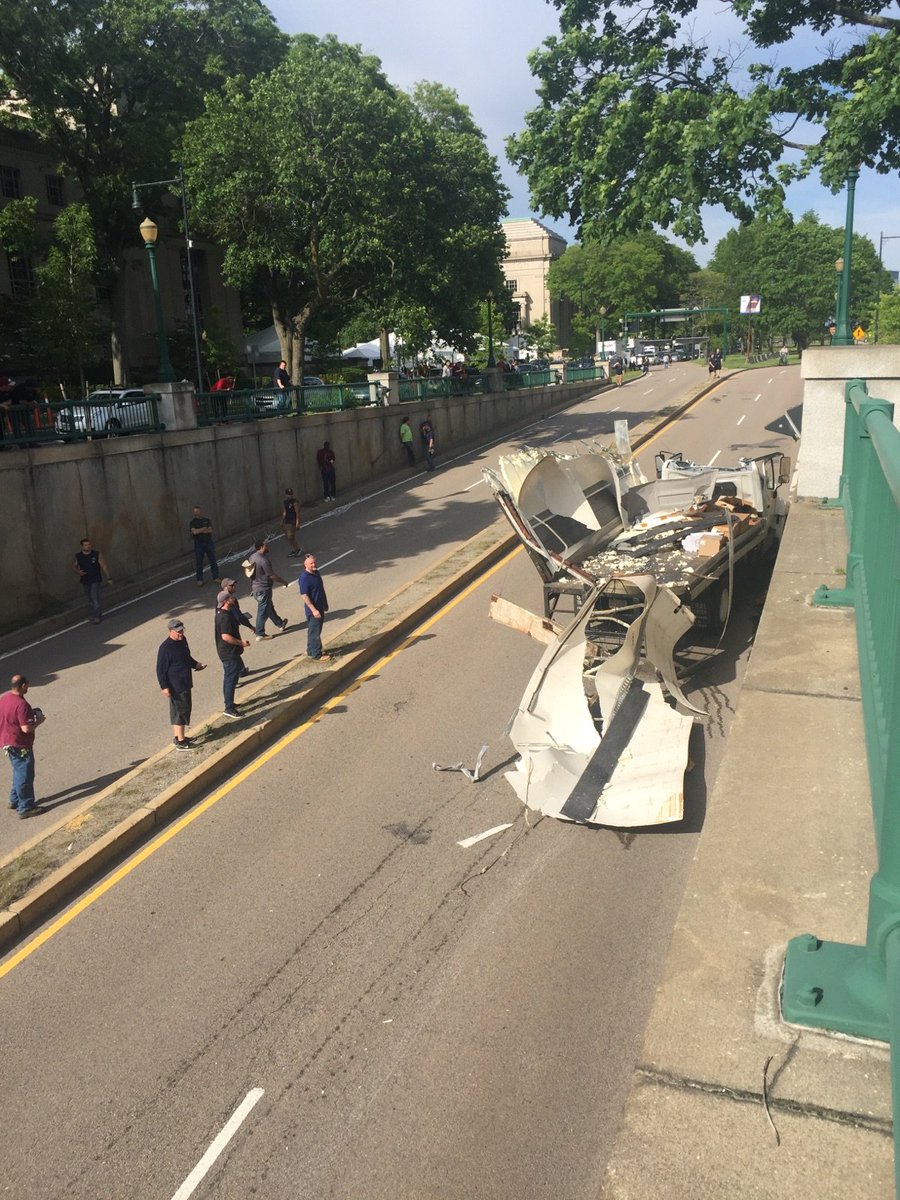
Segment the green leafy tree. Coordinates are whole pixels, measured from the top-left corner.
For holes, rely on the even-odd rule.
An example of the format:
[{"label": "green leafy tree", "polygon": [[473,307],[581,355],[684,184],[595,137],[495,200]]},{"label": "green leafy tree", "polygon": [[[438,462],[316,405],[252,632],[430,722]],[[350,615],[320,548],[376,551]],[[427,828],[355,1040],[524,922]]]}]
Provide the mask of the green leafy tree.
[{"label": "green leafy tree", "polygon": [[[252,75],[280,60],[287,42],[260,0],[101,0],[60,3],[56,0],[0,0],[0,101],[0,119],[34,133],[63,173],[77,180],[111,270],[109,285],[115,293],[124,246],[138,242],[136,217],[131,208],[131,183],[173,177],[172,155],[186,121],[201,113],[204,95],[232,75]],[[157,198],[159,227],[177,228],[177,210]],[[148,211],[155,201],[147,195]]]},{"label": "green leafy tree", "polygon": [[534,357],[546,358],[557,348],[557,332],[548,315],[540,318],[525,328],[523,337],[526,346],[529,350],[534,352]]},{"label": "green leafy tree", "polygon": [[871,314],[868,328],[874,331],[877,326],[877,343],[900,344],[900,289],[894,289],[890,292],[881,294],[878,306],[878,318],[876,326],[874,310]]},{"label": "green leafy tree", "polygon": [[579,343],[593,344],[593,330],[600,328],[600,309],[607,309],[604,319],[608,335],[618,329],[625,313],[680,306],[680,297],[698,268],[693,256],[655,232],[651,231],[629,239],[620,239],[605,247],[596,241],[571,246],[548,269],[548,287],[552,297],[571,301],[576,313],[573,325],[579,335]]},{"label": "green leafy tree", "polygon": [[[761,294],[763,304],[760,314],[753,318],[754,329],[769,349],[787,339],[802,347],[826,337],[826,322],[835,315],[836,261],[842,253],[844,230],[824,225],[811,211],[795,221],[786,214],[770,220],[760,217],[743,227],[731,231],[718,244],[709,266],[727,278],[726,301],[731,311],[737,314],[740,294]],[[869,239],[856,235],[853,241],[851,293],[852,318],[855,322],[868,313],[888,276],[878,264],[877,252]]]},{"label": "green leafy tree", "polygon": [[[623,236],[656,224],[693,242],[703,239],[702,204],[719,204],[743,223],[757,210],[772,211],[781,206],[787,181],[815,170],[832,191],[840,190],[850,169],[862,163],[884,173],[900,168],[900,21],[882,0],[847,5],[840,0],[734,0],[729,10],[743,21],[746,40],[755,50],[772,51],[771,60],[745,66],[745,55],[711,49],[693,34],[701,0],[551,0],[560,13],[560,32],[529,57],[541,103],[527,115],[525,131],[509,140],[509,154],[527,176],[536,208],[557,217],[568,216],[586,238]],[[821,50],[808,65],[779,65],[798,58],[798,49],[781,50],[797,34],[821,36]],[[798,130],[811,128],[813,140],[800,142]]]}]

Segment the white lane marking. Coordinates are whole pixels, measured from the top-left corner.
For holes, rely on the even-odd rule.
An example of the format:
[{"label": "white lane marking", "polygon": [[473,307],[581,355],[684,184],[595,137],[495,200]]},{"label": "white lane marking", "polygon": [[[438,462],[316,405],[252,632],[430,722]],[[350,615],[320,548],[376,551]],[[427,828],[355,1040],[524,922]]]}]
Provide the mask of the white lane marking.
[{"label": "white lane marking", "polygon": [[321,569],[327,568],[329,566],[352,553],[356,551],[351,549],[321,564]]},{"label": "white lane marking", "polygon": [[482,483],[485,482],[482,478],[463,490],[464,492],[468,492]]},{"label": "white lane marking", "polygon": [[264,1094],[263,1088],[254,1088],[249,1092],[209,1147],[196,1166],[181,1185],[171,1200],[187,1200],[191,1196],[251,1111]]},{"label": "white lane marking", "polygon": [[786,412],[785,415],[786,419],[794,432],[796,439],[800,440],[801,435],[799,430],[794,422],[791,417],[789,412]]},{"label": "white lane marking", "polygon": [[566,432],[553,439],[550,444],[555,444],[562,440],[578,440],[574,438],[573,439],[570,433]]},{"label": "white lane marking", "polygon": [[746,418],[746,414],[743,414],[737,422],[737,426],[740,426]]},{"label": "white lane marking", "polygon": [[758,402],[758,401],[761,397],[762,394],[760,392],[754,399],[754,403]]},{"label": "white lane marking", "polygon": [[616,407],[606,411],[605,415],[609,415],[617,411],[619,411],[621,406],[616,406]]},{"label": "white lane marking", "polygon": [[477,843],[504,831],[512,827],[512,823],[505,823],[474,836],[458,841],[457,844],[463,848],[468,848]]},{"label": "white lane marking", "polygon": [[651,388],[649,389],[642,394],[647,395],[651,394],[654,389],[655,388]]},{"label": "white lane marking", "polygon": [[770,377],[767,381],[768,384],[771,384],[773,381],[773,377]]},{"label": "white lane marking", "polygon": [[720,455],[722,450],[718,450],[715,454],[709,461],[708,465],[710,466],[714,465],[714,464]]}]

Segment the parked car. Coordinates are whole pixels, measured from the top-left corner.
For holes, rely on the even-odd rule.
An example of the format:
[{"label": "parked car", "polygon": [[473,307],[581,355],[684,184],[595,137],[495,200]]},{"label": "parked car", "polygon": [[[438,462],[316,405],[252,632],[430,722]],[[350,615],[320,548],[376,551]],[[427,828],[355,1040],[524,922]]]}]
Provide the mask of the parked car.
[{"label": "parked car", "polygon": [[153,410],[147,395],[141,388],[96,390],[88,396],[86,403],[78,403],[57,412],[55,426],[60,433],[105,433],[109,436],[138,429],[150,428],[153,423]]}]

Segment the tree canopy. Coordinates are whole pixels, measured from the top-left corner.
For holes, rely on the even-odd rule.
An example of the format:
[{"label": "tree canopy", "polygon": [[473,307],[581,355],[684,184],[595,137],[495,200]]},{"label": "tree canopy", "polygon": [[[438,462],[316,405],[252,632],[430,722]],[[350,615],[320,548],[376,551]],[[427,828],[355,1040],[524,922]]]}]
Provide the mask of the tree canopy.
[{"label": "tree canopy", "polygon": [[587,348],[593,342],[593,330],[600,325],[600,309],[605,308],[604,322],[613,337],[625,312],[645,311],[662,307],[679,307],[692,277],[697,271],[697,264],[692,255],[655,232],[647,232],[632,238],[618,239],[607,247],[595,242],[570,246],[548,271],[548,287],[552,297],[569,299],[574,309],[573,327],[579,336],[579,348]]},{"label": "tree canopy", "polygon": [[446,338],[478,320],[473,300],[498,276],[503,243],[499,223],[506,200],[497,169],[467,111],[448,90],[421,84],[414,99],[391,86],[376,59],[333,38],[302,35],[294,39],[285,60],[271,72],[251,80],[236,80],[208,98],[204,114],[188,126],[183,143],[183,157],[197,214],[204,229],[225,248],[224,275],[236,287],[261,281],[291,374],[299,374],[304,342],[314,320],[326,332],[364,306],[380,320],[421,338],[426,324]]},{"label": "tree canopy", "polygon": [[[525,131],[509,140],[509,154],[527,176],[535,208],[557,217],[568,216],[585,240],[631,234],[655,224],[693,242],[704,239],[701,205],[718,204],[744,223],[756,212],[779,209],[787,182],[816,170],[830,190],[839,191],[850,169],[864,164],[884,174],[900,169],[900,21],[882,0],[731,0],[730,11],[741,23],[750,49],[713,50],[693,31],[702,11],[698,0],[550,0],[560,12],[560,31],[529,57],[537,81],[540,104],[527,115]],[[808,65],[798,65],[802,51],[777,52],[799,32],[822,40]],[[743,64],[755,51],[772,51],[772,60]]]}]

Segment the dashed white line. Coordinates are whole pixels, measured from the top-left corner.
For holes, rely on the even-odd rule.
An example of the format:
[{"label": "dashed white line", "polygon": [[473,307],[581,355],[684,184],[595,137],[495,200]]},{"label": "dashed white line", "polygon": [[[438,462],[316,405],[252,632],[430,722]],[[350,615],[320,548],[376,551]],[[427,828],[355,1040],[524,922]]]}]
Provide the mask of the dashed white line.
[{"label": "dashed white line", "polygon": [[768,384],[771,384],[773,381],[773,377],[770,377],[767,381]]},{"label": "dashed white line", "polygon": [[209,1147],[201,1159],[176,1192],[171,1200],[187,1200],[194,1192],[248,1115],[264,1094],[264,1089],[254,1088],[249,1092]]},{"label": "dashed white line", "polygon": [[616,407],[606,411],[605,415],[609,415],[620,410],[621,406],[616,406]]},{"label": "dashed white line", "polygon": [[478,486],[485,481],[481,478],[462,491],[467,492]]},{"label": "dashed white line", "polygon": [[468,838],[458,841],[457,844],[463,848],[468,848],[477,843],[504,831],[512,827],[512,823],[505,823]]},{"label": "dashed white line", "polygon": [[651,394],[654,390],[654,388],[650,388],[643,393],[643,395],[647,395]]},{"label": "dashed white line", "polygon": [[746,414],[745,414],[741,416],[737,422],[737,425],[740,426],[746,418]]},{"label": "dashed white line", "polygon": [[355,550],[351,549],[321,564],[321,569],[324,569],[343,558],[354,552]]},{"label": "dashed white line", "polygon": [[761,397],[761,393],[754,397],[754,403],[758,402],[758,401]]},{"label": "dashed white line", "polygon": [[785,415],[787,421],[790,425],[792,429],[797,440],[800,440],[800,432],[795,423],[792,419],[789,412],[786,412]]},{"label": "dashed white line", "polygon": [[714,465],[721,453],[721,450],[718,450],[709,461],[708,465],[710,466]]}]

